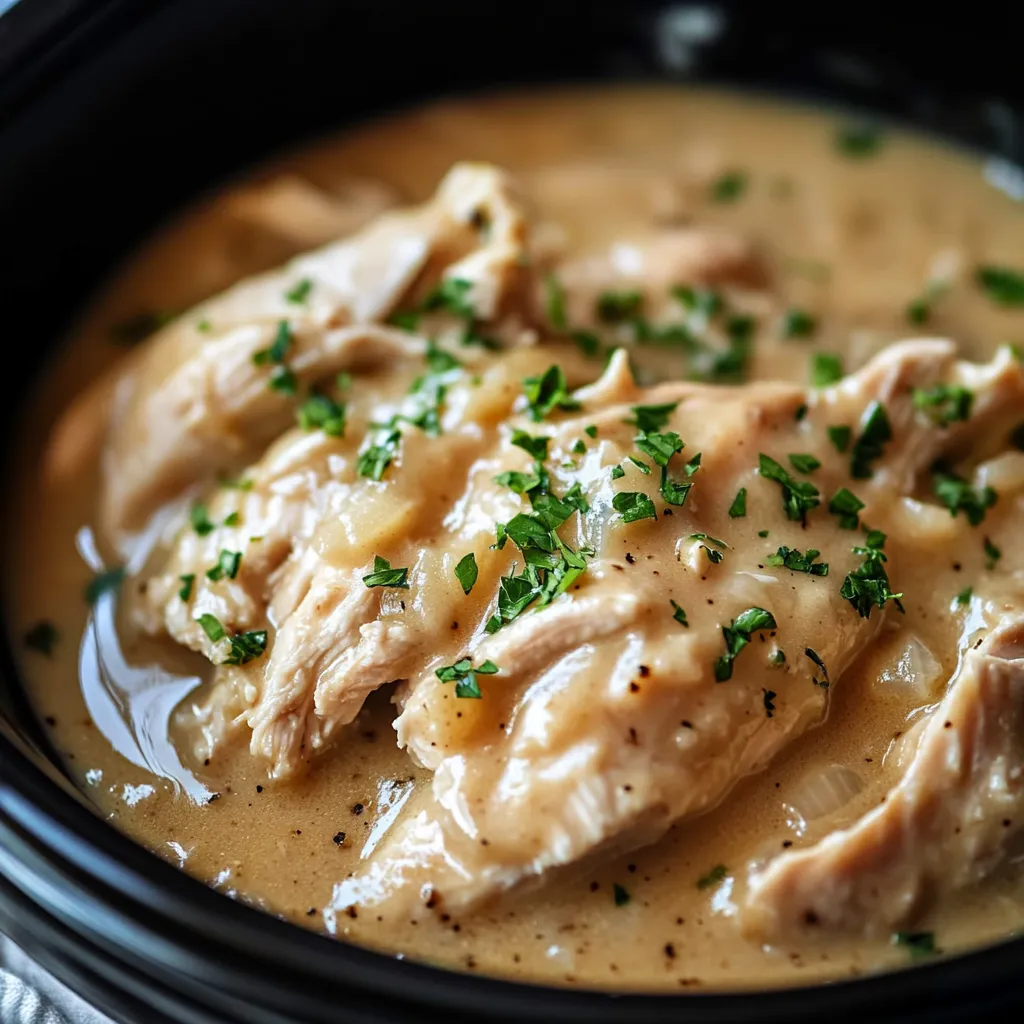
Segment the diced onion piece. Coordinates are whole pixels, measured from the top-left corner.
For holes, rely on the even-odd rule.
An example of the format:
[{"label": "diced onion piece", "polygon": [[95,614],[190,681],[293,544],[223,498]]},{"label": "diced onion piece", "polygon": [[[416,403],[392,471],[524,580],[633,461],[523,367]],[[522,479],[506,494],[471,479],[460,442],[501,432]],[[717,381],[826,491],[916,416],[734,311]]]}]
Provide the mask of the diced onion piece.
[{"label": "diced onion piece", "polygon": [[886,686],[893,685],[911,689],[924,700],[931,700],[943,676],[942,665],[928,647],[915,635],[911,634],[895,658],[879,673],[878,682]]},{"label": "diced onion piece", "polygon": [[864,784],[860,775],[850,767],[842,765],[830,765],[825,768],[811,771],[797,782],[785,803],[786,807],[806,822],[829,816],[844,807],[862,791]]}]

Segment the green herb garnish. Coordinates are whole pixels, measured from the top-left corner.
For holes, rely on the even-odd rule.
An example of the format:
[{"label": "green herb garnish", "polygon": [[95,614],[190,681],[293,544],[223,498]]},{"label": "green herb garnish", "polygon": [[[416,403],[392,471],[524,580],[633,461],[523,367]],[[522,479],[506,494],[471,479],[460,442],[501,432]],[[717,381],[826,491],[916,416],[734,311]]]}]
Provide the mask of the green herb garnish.
[{"label": "green herb garnish", "polygon": [[622,886],[617,883],[613,883],[613,894],[614,906],[619,907],[627,905],[631,899],[629,892]]},{"label": "green herb garnish", "polygon": [[780,327],[780,333],[784,339],[806,338],[812,335],[817,327],[817,321],[814,316],[803,310],[796,308],[789,308],[783,316]]},{"label": "green herb garnish", "polygon": [[567,411],[580,409],[580,403],[572,398],[568,390],[565,375],[560,366],[552,365],[543,375],[527,378],[524,382],[524,393],[526,397],[529,415],[532,420],[538,423],[556,409]]},{"label": "green herb garnish", "polygon": [[192,506],[189,517],[190,523],[195,532],[200,536],[206,536],[216,528],[215,525],[209,517],[207,506],[201,503],[197,503]]},{"label": "green herb garnish", "polygon": [[793,468],[802,473],[809,474],[817,469],[821,467],[821,462],[815,456],[808,454],[793,453],[788,455],[788,459]]},{"label": "green herb garnish", "polygon": [[620,514],[624,523],[630,523],[646,519],[657,519],[657,513],[653,502],[650,497],[642,492],[619,492],[613,498],[613,509]]},{"label": "green herb garnish", "polygon": [[1005,306],[1024,306],[1024,273],[1002,266],[986,265],[977,268],[975,277],[977,282],[995,303]]},{"label": "green herb garnish", "polygon": [[677,622],[686,627],[690,626],[689,625],[685,610],[674,600],[670,598],[670,603],[673,608],[673,619]]},{"label": "green herb garnish", "polygon": [[852,430],[849,426],[841,425],[827,427],[827,435],[833,445],[840,454],[845,453],[849,446],[852,436]]},{"label": "green herb garnish", "polygon": [[845,577],[839,596],[849,601],[861,617],[868,618],[873,607],[883,608],[891,599],[900,611],[904,611],[901,601],[903,594],[892,592],[884,564],[887,560],[882,548],[885,542],[885,535],[875,529],[867,535],[865,546],[853,548],[854,552],[864,558],[863,564]]},{"label": "green herb garnish", "polygon": [[856,479],[869,479],[873,474],[871,463],[882,456],[884,444],[892,439],[892,429],[884,406],[879,401],[873,401],[866,410],[860,423],[860,433],[853,445],[851,452],[851,475]]},{"label": "green herb garnish", "polygon": [[311,279],[307,278],[302,278],[294,286],[285,292],[286,301],[293,304],[300,304],[305,303],[312,289],[313,283]]},{"label": "green herb garnish", "polygon": [[289,322],[280,319],[275,336],[270,346],[254,353],[253,361],[256,365],[283,364],[293,340],[293,334]]},{"label": "green herb garnish", "polygon": [[915,408],[925,411],[938,426],[946,426],[952,422],[968,420],[971,414],[974,396],[972,392],[963,387],[940,384],[930,389],[913,389],[913,401]]},{"label": "green herb garnish", "polygon": [[877,127],[866,124],[852,124],[841,127],[837,132],[835,138],[835,144],[838,151],[848,158],[861,159],[876,155],[880,149],[883,141],[883,136]]},{"label": "green herb garnish", "polygon": [[1000,549],[986,536],[983,542],[983,546],[986,557],[986,569],[992,570],[1001,557],[1002,553]]},{"label": "green herb garnish", "polygon": [[777,628],[776,620],[770,612],[758,607],[751,607],[744,611],[727,626],[722,627],[726,651],[714,664],[714,674],[716,682],[723,682],[731,679],[733,672],[733,661],[749,642],[755,632]]},{"label": "green herb garnish", "polygon": [[995,504],[997,497],[995,490],[989,486],[975,489],[969,483],[953,473],[940,471],[936,473],[933,479],[933,487],[935,495],[954,517],[960,512],[964,513],[970,525],[977,526],[983,521],[987,510]]},{"label": "green herb garnish", "polygon": [[746,173],[739,171],[729,171],[719,176],[711,185],[710,194],[712,201],[719,203],[726,203],[735,201],[745,192],[748,182]]},{"label": "green herb garnish", "polygon": [[891,939],[892,945],[905,947],[913,959],[925,958],[935,955],[938,951],[935,944],[934,932],[896,932],[892,934]]},{"label": "green herb garnish", "polygon": [[715,885],[725,879],[728,868],[723,864],[717,864],[696,882],[698,889],[703,890]]},{"label": "green herb garnish", "polygon": [[457,698],[463,698],[482,699],[482,693],[477,682],[477,675],[493,675],[499,672],[498,666],[488,659],[474,669],[470,658],[464,658],[454,664],[438,669],[434,672],[442,683],[455,682],[455,693]]},{"label": "green herb garnish", "polygon": [[784,567],[793,571],[804,572],[810,575],[823,577],[828,575],[829,568],[828,563],[815,562],[821,552],[816,549],[809,549],[804,553],[786,546],[780,546],[775,554],[769,556],[766,560],[767,564],[774,567]]},{"label": "green herb garnish", "polygon": [[842,379],[844,375],[841,357],[832,353],[818,352],[813,354],[811,358],[810,377],[812,385],[819,388],[831,385]]},{"label": "green herb garnish", "polygon": [[858,528],[859,522],[858,513],[865,507],[864,503],[846,488],[841,488],[831,499],[828,506],[829,512],[840,517],[839,527],[843,529],[853,530]]},{"label": "green herb garnish", "polygon": [[178,596],[182,601],[186,601],[190,600],[192,594],[194,582],[196,577],[194,573],[179,575],[182,585],[178,592]]},{"label": "green herb garnish", "polygon": [[958,605],[962,606],[969,603],[973,594],[973,587],[968,586],[957,594],[955,600]]},{"label": "green herb garnish", "polygon": [[408,589],[408,568],[392,568],[389,561],[379,556],[375,556],[372,572],[361,578],[367,588],[380,587],[388,587]]},{"label": "green herb garnish", "polygon": [[606,291],[598,297],[596,305],[596,315],[602,322],[611,323],[620,323],[638,315],[642,305],[643,297],[640,291],[632,290],[628,291]]},{"label": "green herb garnish", "polygon": [[746,502],[747,496],[747,489],[744,487],[739,490],[734,498],[732,503],[729,508],[728,512],[729,518],[738,518],[745,517],[747,508]]},{"label": "green herb garnish", "polygon": [[548,273],[544,279],[545,301],[547,319],[556,331],[566,331],[568,326],[565,305],[565,292],[563,286],[554,273]]},{"label": "green herb garnish", "polygon": [[464,556],[455,566],[455,574],[466,596],[470,593],[478,578],[478,568],[474,553],[470,552]]},{"label": "green herb garnish", "polygon": [[773,459],[762,453],[759,457],[759,472],[762,477],[779,483],[782,490],[782,506],[789,520],[805,522],[807,512],[820,504],[820,495],[818,490],[811,482],[798,481],[782,466]]},{"label": "green herb garnish", "polygon": [[217,581],[225,578],[235,579],[238,573],[242,556],[241,552],[233,552],[223,548],[219,554],[217,564],[206,571],[206,577],[212,581]]},{"label": "green herb garnish", "polygon": [[320,429],[328,436],[343,437],[345,428],[345,405],[337,403],[327,396],[313,391],[297,412],[298,423],[302,429],[308,431]]}]

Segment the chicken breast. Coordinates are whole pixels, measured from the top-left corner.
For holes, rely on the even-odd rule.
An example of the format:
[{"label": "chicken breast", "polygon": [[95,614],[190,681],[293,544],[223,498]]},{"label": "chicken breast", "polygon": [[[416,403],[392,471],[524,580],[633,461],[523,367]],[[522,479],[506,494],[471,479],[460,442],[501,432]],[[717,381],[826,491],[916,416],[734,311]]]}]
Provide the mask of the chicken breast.
[{"label": "chicken breast", "polygon": [[1024,622],[1017,613],[1005,614],[980,646],[973,645],[964,655],[948,692],[915,736],[909,737],[906,773],[881,804],[849,828],[832,833],[812,847],[781,856],[753,875],[743,915],[744,931],[761,941],[778,942],[827,931],[876,936],[914,923],[940,897],[986,877],[1005,855],[1008,840],[1024,825]]},{"label": "chicken breast", "polygon": [[[873,452],[873,475],[856,486],[864,518],[883,530],[938,456],[950,457],[976,433],[987,433],[1019,404],[1024,384],[1017,362],[1002,357],[986,369],[960,366],[948,342],[916,342],[898,346],[837,387],[805,395],[798,389],[768,385],[731,390],[676,385],[642,393],[646,406],[673,405],[666,425],[702,453],[692,494],[680,509],[665,506],[648,476],[627,476],[666,518],[625,522],[609,479],[585,469],[589,510],[570,542],[596,551],[584,574],[549,607],[518,616],[493,633],[479,627],[459,652],[465,672],[494,671],[473,678],[482,700],[446,684],[445,658],[431,659],[400,694],[403,710],[396,723],[400,742],[435,775],[431,800],[375,852],[365,872],[339,886],[334,903],[386,903],[401,913],[431,892],[433,905],[466,908],[528,878],[584,857],[649,843],[673,823],[714,806],[741,776],[762,769],[777,752],[824,719],[830,689],[898,606],[885,569],[898,581],[900,563],[914,553],[914,538],[846,533],[819,508],[793,509],[798,480],[779,489],[766,463],[756,475],[757,450],[789,451],[825,434],[825,422],[870,422],[876,402],[885,401],[892,435]],[[610,405],[560,423],[551,440],[556,465],[585,421],[596,424],[600,465],[628,464],[630,405]],[[914,406],[913,391],[968,377],[983,382],[971,419],[939,427]],[[850,481],[848,460],[822,448],[811,451],[822,464],[809,472],[826,495]],[[731,500],[742,486],[757,518],[728,516]],[[589,394],[609,395],[626,387],[616,367]],[[770,525],[771,543],[756,563],[756,526]],[[672,560],[665,559],[664,531],[675,537]]]},{"label": "chicken breast", "polygon": [[446,176],[433,199],[422,207],[384,215],[352,238],[297,258],[284,269],[247,280],[175,321],[147,342],[117,387],[104,463],[102,521],[112,540],[122,546],[155,509],[195,481],[220,470],[236,469],[282,431],[293,415],[290,395],[342,370],[382,366],[423,351],[423,342],[380,323],[417,289],[421,297],[442,279],[466,283],[459,300],[482,320],[494,319],[506,295],[514,288],[524,262],[526,227],[510,183],[503,173],[489,166],[458,165]]}]

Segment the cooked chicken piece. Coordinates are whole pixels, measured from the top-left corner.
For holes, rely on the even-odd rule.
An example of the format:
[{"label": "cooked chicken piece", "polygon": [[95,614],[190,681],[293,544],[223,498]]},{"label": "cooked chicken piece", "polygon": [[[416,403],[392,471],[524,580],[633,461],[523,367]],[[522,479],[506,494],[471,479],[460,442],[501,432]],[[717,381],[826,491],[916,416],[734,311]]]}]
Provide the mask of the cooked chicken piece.
[{"label": "cooked chicken piece", "polygon": [[1024,825],[1024,619],[1015,613],[1005,615],[981,646],[966,651],[946,696],[928,718],[916,736],[908,737],[909,766],[898,784],[879,805],[851,827],[831,834],[810,848],[782,855],[753,875],[742,919],[746,932],[760,941],[783,941],[827,931],[879,935],[911,924],[941,896],[981,880],[1003,860],[1008,839]]},{"label": "cooked chicken piece", "polygon": [[[826,424],[858,422],[876,399],[885,399],[894,433],[872,456],[874,475],[855,484],[870,525],[885,528],[889,510],[939,454],[953,454],[968,432],[985,432],[1022,402],[1024,384],[1019,365],[1001,360],[983,372],[956,365],[950,343],[919,342],[897,346],[851,379],[817,394],[775,384],[729,389],[674,384],[643,393],[644,405],[678,401],[665,426],[689,442],[683,455],[703,453],[692,493],[683,507],[668,508],[657,492],[657,476],[643,477],[624,460],[632,445],[629,406],[591,407],[556,427],[551,447],[555,467],[585,424],[596,424],[598,442],[575,471],[552,470],[554,491],[582,479],[590,510],[566,541],[598,552],[571,589],[547,608],[524,612],[490,636],[480,624],[459,650],[430,658],[402,691],[398,738],[422,764],[434,770],[433,803],[376,850],[367,871],[341,887],[341,901],[395,901],[399,913],[429,886],[448,907],[465,907],[527,878],[598,851],[649,843],[674,822],[714,806],[741,776],[763,768],[773,755],[824,718],[829,689],[873,637],[897,600],[859,609],[840,594],[842,575],[868,563],[877,583],[881,558],[850,552],[862,536],[841,530],[823,508],[789,520],[779,512],[791,489],[754,475],[758,453],[812,452],[823,463],[810,477],[826,499],[849,481],[849,454],[841,456],[824,439]],[[971,374],[986,387],[969,422],[942,427],[916,413],[911,390]],[[483,699],[464,700],[435,671],[461,658],[472,668],[493,663],[498,672],[475,679]],[[639,487],[668,518],[625,523],[611,505],[628,488]],[[768,556],[779,546],[819,550],[829,576],[771,566]],[[891,536],[885,550],[894,582],[907,552],[906,538]],[[760,526],[771,526],[760,564],[740,561]],[[732,519],[726,512],[741,485],[756,516]],[[606,469],[619,462],[628,469],[625,483],[613,485]],[[675,538],[675,562],[664,559],[666,530]],[[472,489],[461,505],[473,508],[483,497]],[[673,601],[685,611],[687,626],[673,618]],[[785,651],[785,665],[775,665],[775,650]],[[794,415],[806,399],[806,416]]]},{"label": "cooked chicken piece", "polygon": [[131,532],[140,529],[154,509],[203,476],[239,466],[285,428],[293,414],[293,398],[270,382],[287,369],[302,389],[342,370],[390,365],[423,352],[423,341],[379,324],[408,297],[420,297],[442,278],[469,282],[464,299],[482,320],[493,318],[521,275],[526,227],[507,178],[489,166],[457,165],[441,184],[433,199],[419,208],[385,215],[354,237],[299,258],[281,270],[245,281],[173,322],[144,346],[117,387],[104,466],[102,522],[116,544],[123,546]]}]

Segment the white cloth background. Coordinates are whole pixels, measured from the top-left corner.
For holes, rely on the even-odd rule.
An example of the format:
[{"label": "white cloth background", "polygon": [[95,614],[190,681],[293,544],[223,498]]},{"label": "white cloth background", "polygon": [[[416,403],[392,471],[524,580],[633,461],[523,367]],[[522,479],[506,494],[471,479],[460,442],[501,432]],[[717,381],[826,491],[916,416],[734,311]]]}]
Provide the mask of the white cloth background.
[{"label": "white cloth background", "polygon": [[109,1019],[92,1008],[29,958],[23,951],[7,938],[0,936],[0,1024],[113,1024]]}]

